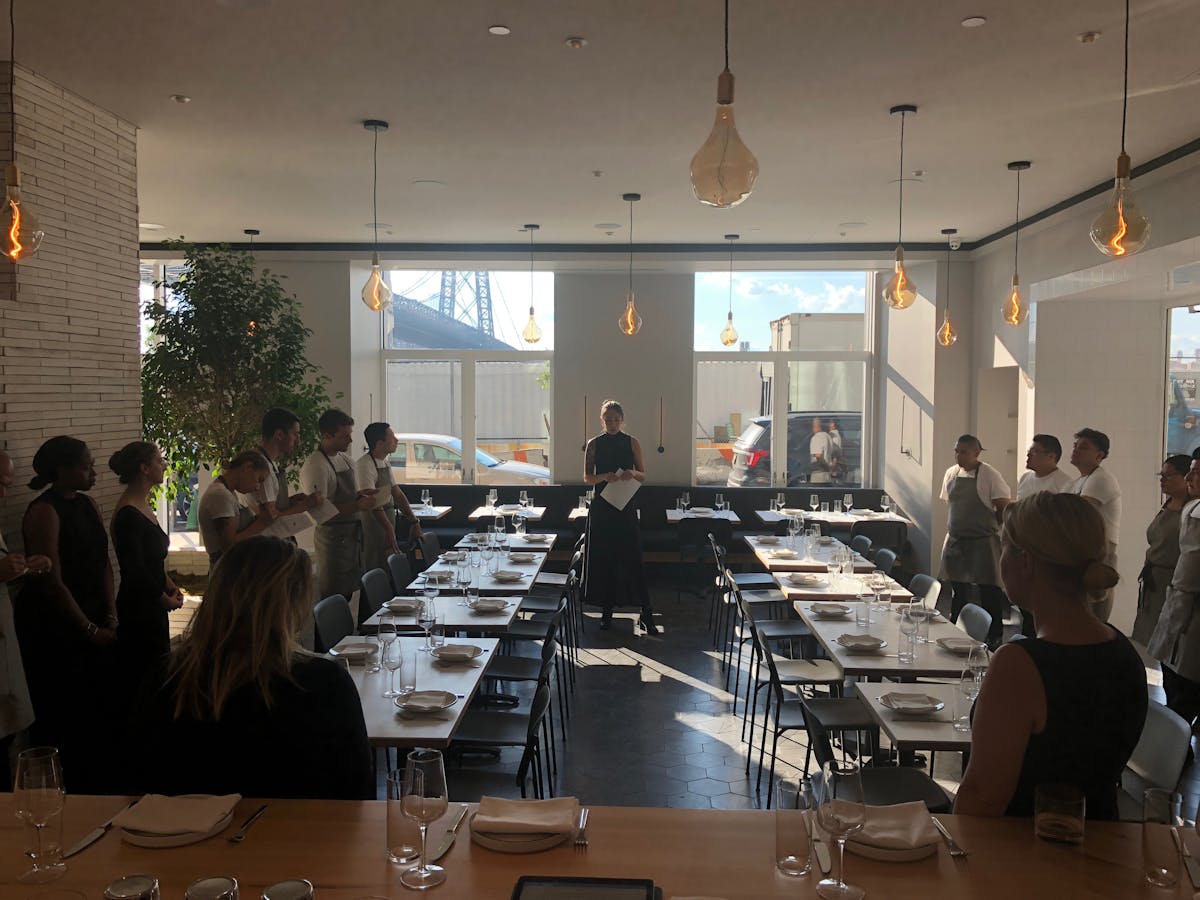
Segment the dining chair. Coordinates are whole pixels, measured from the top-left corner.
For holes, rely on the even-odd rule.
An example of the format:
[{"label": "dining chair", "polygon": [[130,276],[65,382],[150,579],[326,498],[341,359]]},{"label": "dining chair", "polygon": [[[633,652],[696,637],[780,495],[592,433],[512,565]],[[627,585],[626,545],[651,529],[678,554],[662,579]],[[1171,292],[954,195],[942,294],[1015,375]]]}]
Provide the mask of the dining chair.
[{"label": "dining chair", "polygon": [[887,548],[898,554],[907,542],[907,526],[904,522],[886,521],[874,521],[869,519],[856,521],[852,524],[850,533],[852,538],[862,535],[870,538],[875,548]]},{"label": "dining chair", "polygon": [[388,556],[386,561],[392,584],[394,595],[398,595],[407,589],[413,580],[412,566],[407,555],[403,553],[396,553]]},{"label": "dining chair", "polygon": [[326,652],[335,646],[342,640],[355,632],[355,622],[349,604],[344,595],[337,594],[324,598],[315,605],[313,610],[318,642],[321,646],[317,648],[318,652]]},{"label": "dining chair", "polygon": [[923,600],[924,605],[930,609],[936,608],[941,589],[941,582],[929,575],[921,573],[913,576],[908,585],[908,589],[913,596]]},{"label": "dining chair", "polygon": [[431,531],[425,531],[417,541],[416,548],[420,555],[420,566],[418,571],[423,571],[431,566],[441,553],[441,548],[438,536]]},{"label": "dining chair", "polygon": [[515,775],[523,798],[527,797],[526,782],[532,769],[535,799],[543,799],[548,791],[542,784],[545,773],[549,796],[554,797],[554,783],[547,766],[543,767],[541,757],[545,750],[542,742],[549,743],[546,717],[550,702],[550,688],[543,684],[535,691],[528,712],[469,709],[466,713],[451,745],[456,748],[492,747],[496,748],[524,746],[524,750]]},{"label": "dining chair", "polygon": [[872,547],[872,542],[870,538],[863,534],[852,535],[849,546],[851,550],[863,557],[868,559],[872,559],[871,549]]},{"label": "dining chair", "polygon": [[876,569],[886,575],[890,575],[896,560],[896,553],[888,548],[878,548],[875,553],[872,561]]},{"label": "dining chair", "polygon": [[386,571],[380,568],[376,568],[363,573],[360,579],[361,591],[359,597],[359,603],[357,621],[359,628],[369,618],[381,609],[385,603],[393,597],[391,578]]},{"label": "dining chair", "polygon": [[[488,664],[483,678],[495,683],[497,691],[503,691],[506,684],[529,683],[549,686],[553,692],[556,679],[559,696],[559,736],[564,748],[566,744],[566,711],[563,701],[564,686],[556,665],[559,658],[559,645],[553,636],[542,643],[540,657],[513,656],[502,654],[495,656]],[[549,736],[553,739],[555,733],[553,703],[548,710]],[[552,774],[557,774],[557,757],[552,741],[550,746]],[[487,694],[483,698],[486,704]]]},{"label": "dining chair", "polygon": [[959,614],[958,623],[972,639],[986,643],[992,623],[992,615],[980,606],[970,602],[964,606]]},{"label": "dining chair", "polygon": [[1142,821],[1142,793],[1149,788],[1176,789],[1182,776],[1192,735],[1190,725],[1184,718],[1157,701],[1150,700],[1141,736],[1121,775],[1121,789],[1118,793],[1119,818],[1124,821]]}]

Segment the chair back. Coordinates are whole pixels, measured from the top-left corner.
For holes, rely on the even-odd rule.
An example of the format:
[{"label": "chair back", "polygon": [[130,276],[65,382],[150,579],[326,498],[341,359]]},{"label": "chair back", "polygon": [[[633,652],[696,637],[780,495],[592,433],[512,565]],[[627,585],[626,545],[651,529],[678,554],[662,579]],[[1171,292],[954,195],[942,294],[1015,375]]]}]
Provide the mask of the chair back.
[{"label": "chair back", "polygon": [[872,560],[876,568],[885,575],[890,575],[896,560],[896,553],[888,548],[879,548],[876,551]]},{"label": "chair back", "polygon": [[342,594],[335,594],[321,600],[314,607],[314,617],[318,641],[321,646],[317,649],[323,652],[329,650],[346,637],[354,633],[355,629],[354,619],[348,602]]},{"label": "chair back", "polygon": [[941,590],[941,583],[931,576],[926,574],[916,574],[910,581],[908,588],[914,597],[924,600],[925,606],[931,609],[935,607]]},{"label": "chair back", "polygon": [[426,570],[441,553],[440,541],[437,535],[431,531],[425,531],[418,540],[417,549],[420,554],[420,571]]},{"label": "chair back", "polygon": [[867,536],[863,534],[852,535],[849,547],[856,553],[863,557],[870,558],[870,553],[872,546],[872,540]]},{"label": "chair back", "polygon": [[380,568],[376,568],[363,573],[360,579],[361,589],[358,613],[358,625],[361,626],[370,616],[379,611],[386,602],[393,596],[391,579],[386,571]]},{"label": "chair back", "polygon": [[1181,716],[1158,702],[1150,700],[1142,734],[1122,774],[1121,781],[1123,789],[1135,798],[1141,798],[1145,789],[1152,788],[1175,790],[1182,774],[1191,738],[1191,727]]},{"label": "chair back", "polygon": [[530,745],[535,744],[537,737],[537,731],[548,709],[551,697],[549,684],[542,683],[537,689],[531,702],[527,739]]},{"label": "chair back", "polygon": [[[819,769],[836,758],[834,752],[829,733],[821,724],[818,717],[812,713],[802,697],[801,699],[803,708],[805,728],[811,748]],[[818,790],[821,786],[817,783],[817,776],[814,776],[814,790]]]},{"label": "chair back", "polygon": [[854,522],[851,528],[851,538],[855,537],[861,534],[871,539],[873,546],[878,548],[885,547],[898,554],[907,541],[907,525],[902,522],[864,520]]},{"label": "chair back", "polygon": [[986,643],[992,622],[992,617],[990,613],[977,604],[966,604],[959,613],[958,623],[972,639]]},{"label": "chair back", "polygon": [[684,518],[677,523],[677,532],[680,551],[691,550],[698,552],[706,544],[714,541],[726,547],[732,540],[732,524],[728,519]]},{"label": "chair back", "polygon": [[386,562],[391,579],[394,594],[400,594],[410,585],[413,579],[412,567],[407,556],[401,553],[389,555]]}]

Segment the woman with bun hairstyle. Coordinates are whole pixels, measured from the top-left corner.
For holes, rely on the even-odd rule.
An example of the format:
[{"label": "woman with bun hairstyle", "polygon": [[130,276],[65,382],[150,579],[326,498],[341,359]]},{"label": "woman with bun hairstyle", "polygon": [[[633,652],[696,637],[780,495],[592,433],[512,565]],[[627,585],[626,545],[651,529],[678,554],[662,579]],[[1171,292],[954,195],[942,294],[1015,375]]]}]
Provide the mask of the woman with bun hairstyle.
[{"label": "woman with bun hairstyle", "polygon": [[31,744],[56,746],[60,751],[67,790],[76,793],[103,793],[112,781],[105,750],[114,712],[112,681],[117,624],[116,601],[107,534],[96,502],[86,493],[97,480],[92,453],[82,440],[59,435],[44,442],[31,461],[36,476],[28,483],[32,490],[46,489],[29,504],[22,523],[26,554],[49,557],[50,572],[29,577],[14,604],[17,630],[35,717],[30,733]]},{"label": "woman with bun hairstyle", "polygon": [[1117,788],[1121,773],[1140,737],[1148,708],[1145,667],[1129,639],[1094,615],[1090,598],[1117,584],[1117,572],[1104,562],[1107,550],[1103,519],[1092,504],[1077,495],[1040,492],[1009,506],[1002,531],[1001,576],[1011,601],[1034,613],[1038,637],[1013,640],[994,653],[973,712],[971,756],[955,805],[956,814],[991,816],[1033,816],[1035,788],[1044,783],[1075,784],[1086,796],[1086,816],[1091,819],[1117,819]]},{"label": "woman with bun hairstyle", "polygon": [[155,660],[169,653],[168,611],[180,608],[183,602],[182,593],[166,574],[165,563],[169,547],[169,538],[161,528],[149,504],[149,495],[163,483],[166,467],[159,449],[154,443],[136,441],[128,444],[110,457],[109,467],[125,487],[112,517],[110,528],[121,577],[116,600],[119,623],[117,629],[117,649],[125,685],[132,693]]}]

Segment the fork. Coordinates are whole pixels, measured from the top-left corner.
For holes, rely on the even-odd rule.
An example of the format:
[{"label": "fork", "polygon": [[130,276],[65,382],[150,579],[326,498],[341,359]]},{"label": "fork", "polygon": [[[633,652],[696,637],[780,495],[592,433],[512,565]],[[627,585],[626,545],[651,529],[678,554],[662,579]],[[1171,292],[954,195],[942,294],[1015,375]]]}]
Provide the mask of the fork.
[{"label": "fork", "polygon": [[580,812],[576,838],[573,845],[578,849],[586,849],[588,846],[588,840],[586,830],[588,820],[589,810],[587,807],[583,807]]},{"label": "fork", "polygon": [[964,858],[968,855],[967,851],[959,845],[940,821],[935,817],[931,816],[931,819],[936,829],[941,835],[946,843],[952,858]]}]

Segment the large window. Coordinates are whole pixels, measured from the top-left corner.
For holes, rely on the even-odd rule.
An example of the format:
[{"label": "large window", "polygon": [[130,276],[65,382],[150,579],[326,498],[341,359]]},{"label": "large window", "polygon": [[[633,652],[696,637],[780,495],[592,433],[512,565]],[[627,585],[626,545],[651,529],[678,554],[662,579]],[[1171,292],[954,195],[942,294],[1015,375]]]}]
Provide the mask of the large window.
[{"label": "large window", "polygon": [[1200,314],[1191,312],[1194,307],[1181,307],[1170,310],[1168,355],[1167,408],[1167,426],[1166,441],[1167,455],[1183,453],[1189,455],[1200,446]]},{"label": "large window", "polygon": [[[870,388],[875,372],[870,307],[872,272],[735,272],[709,272],[696,275],[695,311],[696,407],[695,476],[696,484],[771,485],[823,484],[861,486],[869,469]],[[731,304],[738,341],[726,348],[720,338]],[[773,428],[775,421],[787,420],[786,429]]]}]

